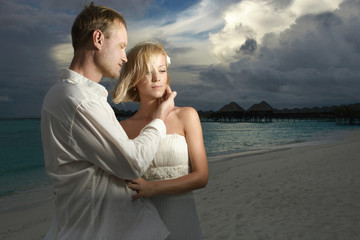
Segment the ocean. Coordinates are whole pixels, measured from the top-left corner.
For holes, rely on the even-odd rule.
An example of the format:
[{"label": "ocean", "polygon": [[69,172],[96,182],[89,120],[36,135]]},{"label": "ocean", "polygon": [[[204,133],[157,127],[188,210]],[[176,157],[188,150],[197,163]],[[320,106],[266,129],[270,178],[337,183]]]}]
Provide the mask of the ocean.
[{"label": "ocean", "polygon": [[202,122],[204,142],[208,156],[238,152],[243,152],[273,148],[289,145],[291,146],[308,144],[316,142],[326,142],[337,141],[341,139],[353,129],[359,129],[359,126],[339,125],[332,121],[300,120],[293,121],[275,121],[268,123],[260,123],[238,122],[230,123],[206,122]]},{"label": "ocean", "polygon": [[[259,150],[279,147],[284,145],[305,144],[311,142],[336,141],[343,137],[353,129],[359,129],[359,126],[338,125],[334,122],[314,121],[300,121],[261,123],[245,123],[241,122],[235,123],[202,122],[204,141],[207,154],[209,157],[221,154]],[[51,189],[51,183],[46,174],[44,164],[40,128],[40,119],[28,119],[4,120],[0,120],[0,199],[6,197],[31,191],[38,191],[42,189]]]}]

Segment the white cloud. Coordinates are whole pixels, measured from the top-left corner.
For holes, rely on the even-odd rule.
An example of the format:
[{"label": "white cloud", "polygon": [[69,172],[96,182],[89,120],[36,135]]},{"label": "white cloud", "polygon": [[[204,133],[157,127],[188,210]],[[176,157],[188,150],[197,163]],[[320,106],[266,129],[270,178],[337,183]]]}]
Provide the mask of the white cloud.
[{"label": "white cloud", "polygon": [[297,17],[307,14],[316,14],[328,11],[332,11],[336,9],[343,0],[319,0],[315,1],[311,0],[294,0],[294,1],[290,7],[289,6],[289,11],[293,12]]},{"label": "white cloud", "polygon": [[[270,27],[269,32],[262,31],[263,37],[256,38],[257,43],[256,52],[251,52],[254,47],[254,42],[248,40],[247,45],[243,45],[244,42],[239,42],[235,49],[230,49],[231,54],[223,55],[228,58],[228,68],[220,67],[215,65],[200,73],[200,78],[203,82],[198,86],[207,87],[206,91],[197,94],[196,99],[211,99],[211,96],[219,96],[219,92],[226,92],[226,96],[221,96],[222,102],[236,101],[245,107],[261,101],[266,100],[276,108],[289,107],[302,107],[327,106],[360,102],[359,92],[360,84],[359,80],[360,72],[359,68],[360,56],[360,34],[357,30],[360,22],[360,4],[358,0],[345,0],[337,7],[330,11],[322,11],[318,14],[306,14],[298,17],[286,28],[278,33]],[[303,5],[294,8],[296,1],[284,7],[275,9],[298,9],[298,12],[304,12]],[[231,37],[231,31],[223,31],[219,33],[227,33]],[[242,46],[246,46],[245,50],[237,51]],[[310,8],[307,12],[314,12]],[[187,99],[192,99],[190,94]]]},{"label": "white cloud", "polygon": [[175,16],[167,16],[164,14],[164,20],[149,21],[148,19],[145,21],[129,21],[129,27],[128,29],[130,46],[138,42],[146,40],[162,39],[166,41],[170,47],[179,48],[193,49],[187,53],[183,53],[177,57],[172,55],[174,64],[211,64],[216,62],[211,53],[211,48],[212,46],[208,40],[208,34],[217,30],[223,26],[222,14],[222,10],[219,6],[219,3],[214,0],[204,0],[179,13]]},{"label": "white cloud", "polygon": [[73,48],[71,42],[67,43],[59,44],[51,48],[50,52],[50,56],[55,63],[58,69],[61,69],[66,68],[69,66],[73,56]]},{"label": "white cloud", "polygon": [[[161,41],[166,43],[166,50],[179,49],[171,56],[173,65],[191,64],[202,65],[215,63],[216,61],[211,52],[212,45],[208,40],[208,33],[215,31],[223,25],[222,14],[221,8],[219,8],[219,3],[214,0],[203,0],[183,11],[178,13],[174,16],[169,16],[164,13],[164,18],[155,20],[147,19],[132,18],[127,20],[128,28],[128,38],[129,42],[128,49],[135,45],[136,43],[147,40]],[[70,63],[73,53],[70,39],[69,42],[55,45],[51,50],[50,56],[55,61],[58,68],[62,68]],[[226,8],[226,5],[222,7]]]},{"label": "white cloud", "polygon": [[343,0],[320,0],[316,1],[310,0],[296,0],[291,3],[283,6],[279,6],[279,3],[275,1],[271,2],[264,0],[244,0],[231,6],[230,6],[224,14],[225,26],[220,32],[210,35],[210,40],[214,46],[213,53],[220,61],[230,62],[234,60],[233,58],[235,53],[245,42],[247,38],[254,39],[260,45],[265,35],[270,33],[278,35],[285,30],[290,28],[291,25],[295,23],[296,19],[307,14],[317,14],[335,10]]}]

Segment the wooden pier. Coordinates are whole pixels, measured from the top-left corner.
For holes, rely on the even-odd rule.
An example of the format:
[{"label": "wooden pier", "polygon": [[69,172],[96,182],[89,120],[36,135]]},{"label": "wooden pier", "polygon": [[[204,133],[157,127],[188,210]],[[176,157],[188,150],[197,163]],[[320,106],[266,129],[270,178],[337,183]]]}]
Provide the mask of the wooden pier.
[{"label": "wooden pier", "polygon": [[276,110],[263,100],[260,104],[255,104],[247,110],[245,110],[235,102],[232,102],[224,106],[216,112],[198,112],[202,121],[225,122],[240,122],[263,123],[267,123],[275,121],[279,122],[294,121],[321,120],[322,121],[332,121],[342,125],[360,125],[360,103],[356,104],[338,106],[328,107],[324,107],[304,108],[300,109],[296,108],[292,109],[286,109]]}]

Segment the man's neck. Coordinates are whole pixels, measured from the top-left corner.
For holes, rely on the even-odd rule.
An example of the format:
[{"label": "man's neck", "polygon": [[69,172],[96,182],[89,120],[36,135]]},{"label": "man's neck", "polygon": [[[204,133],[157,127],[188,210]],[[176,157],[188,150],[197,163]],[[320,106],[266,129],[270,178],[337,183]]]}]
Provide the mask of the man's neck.
[{"label": "man's neck", "polygon": [[101,73],[97,71],[97,67],[96,66],[93,62],[92,60],[93,58],[84,53],[78,53],[76,54],[75,54],[71,63],[69,69],[74,71],[91,80],[98,83],[101,79],[102,77]]}]

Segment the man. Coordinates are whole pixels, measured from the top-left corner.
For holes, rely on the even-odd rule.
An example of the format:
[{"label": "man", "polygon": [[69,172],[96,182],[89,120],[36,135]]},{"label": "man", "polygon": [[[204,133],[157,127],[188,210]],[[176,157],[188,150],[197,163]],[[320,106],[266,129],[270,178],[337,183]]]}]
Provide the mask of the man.
[{"label": "man", "polygon": [[132,191],[128,188],[124,179],[135,179],[142,175],[148,167],[154,156],[161,138],[167,133],[163,122],[174,106],[174,99],[177,93],[167,90],[167,99],[162,102],[159,111],[154,115],[154,120],[147,125],[136,139],[130,140],[117,120],[111,107],[107,102],[107,90],[98,83],[102,77],[109,77],[114,78],[119,76],[122,63],[127,61],[125,49],[127,42],[126,22],[120,14],[112,9],[100,6],[96,6],[92,3],[83,9],[76,19],[72,28],[72,36],[74,51],[74,56],[69,69],[64,71],[62,80],[58,81],[48,92],[43,102],[41,126],[46,169],[53,182],[55,201],[53,222],[46,239],[163,239],[169,234],[151,203],[144,199],[131,201]]}]

